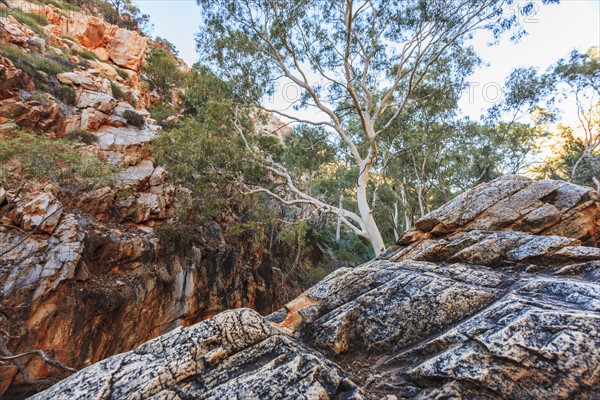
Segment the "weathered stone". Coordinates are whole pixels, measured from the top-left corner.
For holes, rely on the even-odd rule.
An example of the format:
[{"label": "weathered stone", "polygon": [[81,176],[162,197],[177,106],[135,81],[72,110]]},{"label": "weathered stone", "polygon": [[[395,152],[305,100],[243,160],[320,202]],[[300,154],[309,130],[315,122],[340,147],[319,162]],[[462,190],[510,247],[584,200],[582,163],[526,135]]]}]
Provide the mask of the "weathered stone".
[{"label": "weathered stone", "polygon": [[32,79],[23,72],[22,70],[15,68],[12,62],[6,58],[0,56],[0,98],[5,99],[17,95],[19,90],[22,89],[29,91],[34,91],[34,85]]},{"label": "weathered stone", "polygon": [[111,114],[105,122],[107,126],[122,128],[120,127],[124,127],[128,125],[126,119],[122,117],[117,115]]},{"label": "weathered stone", "polygon": [[175,197],[175,189],[170,186],[165,187],[159,186],[151,187],[151,192],[138,193],[116,203],[115,205],[121,218],[132,221],[137,224],[149,221],[163,220],[173,216]]},{"label": "weathered stone", "polygon": [[100,111],[93,108],[87,108],[82,111],[81,116],[81,129],[88,131],[95,131],[100,128],[107,118],[106,114]]},{"label": "weathered stone", "polygon": [[39,230],[43,232],[52,233],[60,220],[62,213],[62,206],[50,193],[41,193],[33,198],[29,201],[17,207],[16,212],[18,220],[22,228],[27,231]]},{"label": "weathered stone", "polygon": [[[165,185],[148,187],[149,192],[140,192],[136,189],[114,190],[107,188],[80,193],[64,209],[78,209],[73,213],[65,211],[52,235],[42,231],[31,236],[9,217],[17,218],[15,192],[8,192],[11,202],[5,202],[0,211],[0,297],[3,309],[10,310],[11,319],[0,318],[0,328],[15,334],[8,340],[7,347],[14,354],[32,349],[51,349],[48,354],[66,365],[79,369],[118,353],[129,351],[150,339],[166,333],[179,326],[188,326],[230,308],[253,307],[265,314],[270,313],[300,291],[298,286],[294,287],[260,250],[255,249],[252,243],[240,243],[234,248],[226,246],[218,224],[208,223],[198,228],[198,242],[185,257],[172,255],[168,246],[181,246],[176,238],[160,241],[153,235],[150,226],[173,213],[176,188]],[[28,380],[15,368],[0,368],[0,397],[23,398],[40,389],[42,384],[32,385],[29,380],[55,381],[70,374],[62,369],[50,367],[37,356],[27,356],[26,360]],[[127,192],[134,201],[123,211],[116,205]],[[25,204],[40,193],[27,188],[20,196]],[[118,224],[120,211],[133,213],[124,223]],[[274,341],[275,355],[289,354]],[[145,225],[138,228],[133,222],[141,219]],[[252,268],[248,268],[248,256],[252,259]],[[82,211],[93,213],[93,219]]]},{"label": "weathered stone", "polygon": [[110,95],[95,91],[85,90],[77,90],[77,107],[85,109],[86,108],[94,108],[104,113],[110,113],[117,103],[117,101]]},{"label": "weathered stone", "polygon": [[[597,281],[581,281],[581,273],[573,270],[578,280],[516,273],[509,267],[494,271],[482,266],[470,264],[435,264],[411,261],[392,262],[379,260],[354,269],[338,270],[280,311],[269,317],[276,327],[328,353],[338,353],[337,361],[354,372],[355,382],[370,386],[368,392],[378,399],[389,395],[405,398],[433,399],[444,393],[464,398],[524,399],[539,398],[593,398],[599,394],[600,382],[600,285]],[[563,247],[566,254],[598,259],[597,248]],[[556,259],[557,267],[565,264]]]},{"label": "weathered stone", "polygon": [[88,60],[89,65],[93,68],[97,70],[100,74],[104,75],[111,79],[115,80],[118,78],[118,74],[115,68],[109,64],[108,63],[92,60]]},{"label": "weathered stone", "polygon": [[106,23],[100,19],[92,16],[93,17],[79,18],[74,19],[74,23],[68,27],[68,33],[74,36],[81,45],[91,49],[95,49],[104,45],[106,40],[105,35],[107,28]]},{"label": "weathered stone", "polygon": [[[32,298],[33,301],[56,289],[61,282],[73,278],[75,271],[81,257],[82,249],[81,242],[83,238],[81,229],[73,215],[66,215],[46,245],[37,240],[26,242],[14,248],[13,254],[8,256],[18,262],[13,268],[2,288],[2,295],[7,296],[12,295],[16,291],[23,291],[35,288]],[[30,264],[30,254],[44,250],[43,256],[34,261],[38,263],[32,268]],[[20,236],[16,236],[15,242],[21,241]]]},{"label": "weathered stone", "polygon": [[66,84],[76,85],[88,90],[95,91],[99,90],[99,86],[91,74],[81,71],[75,71],[73,72],[66,72],[57,74],[57,78],[61,83]]},{"label": "weathered stone", "polygon": [[76,200],[75,206],[79,209],[92,215],[99,221],[107,221],[109,218],[109,213],[114,202],[115,193],[113,189],[108,187],[98,189],[81,193]]},{"label": "weathered stone", "polygon": [[100,48],[93,49],[93,51],[96,56],[99,60],[104,61],[104,62],[109,61],[110,58],[108,50],[102,47],[98,47]]},{"label": "weathered stone", "polygon": [[425,238],[439,237],[459,231],[480,230],[506,230],[519,231],[544,235],[553,235],[579,239],[590,245],[600,244],[600,233],[598,216],[600,207],[600,195],[591,189],[564,182],[552,180],[535,181],[519,176],[504,176],[492,182],[480,185],[464,193],[439,209],[427,214],[415,224],[415,229],[400,239],[400,243],[406,244]]},{"label": "weathered stone", "polygon": [[154,171],[154,165],[152,161],[148,159],[142,161],[136,165],[128,168],[121,172],[117,176],[117,184],[125,186],[138,185],[150,179],[150,178]]},{"label": "weathered stone", "polygon": [[128,68],[135,71],[139,70],[148,45],[148,38],[140,35],[136,32],[120,28],[115,33],[110,43],[109,50],[109,56],[112,62],[122,67]]},{"label": "weathered stone", "polygon": [[337,366],[320,355],[276,331],[257,312],[242,309],[222,313],[212,319],[184,329],[179,328],[147,343],[133,351],[115,356],[85,369],[46,391],[32,397],[38,399],[82,398],[97,399],[113,398],[126,399],[151,398],[155,399],[208,398],[251,398],[362,399],[361,391]]},{"label": "weathered stone", "polygon": [[166,178],[166,170],[162,167],[158,166],[160,167],[155,168],[151,175],[149,179],[149,182],[151,186],[157,186],[163,184]]},{"label": "weathered stone", "polygon": [[20,98],[10,98],[0,102],[0,117],[11,119],[21,128],[39,131],[46,131],[55,126],[60,124],[61,118],[60,113],[60,109],[53,97],[48,94],[43,95],[43,103],[33,99],[24,100]]},{"label": "weathered stone", "polygon": [[11,14],[7,16],[0,16],[0,26],[2,26],[2,29],[0,29],[0,37],[3,41],[19,45],[25,44],[30,37],[34,37],[35,33],[25,25],[18,22]]}]

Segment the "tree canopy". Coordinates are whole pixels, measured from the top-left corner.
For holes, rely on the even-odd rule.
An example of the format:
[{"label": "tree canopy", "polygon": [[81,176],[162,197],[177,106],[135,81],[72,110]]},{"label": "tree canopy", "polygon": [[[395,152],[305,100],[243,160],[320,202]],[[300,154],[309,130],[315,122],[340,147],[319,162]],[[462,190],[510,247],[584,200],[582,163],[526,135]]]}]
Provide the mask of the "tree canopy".
[{"label": "tree canopy", "polygon": [[[376,254],[384,250],[385,244],[373,214],[372,174],[377,172],[383,135],[402,135],[397,131],[392,131],[395,123],[410,106],[413,99],[442,58],[450,59],[463,53],[466,41],[476,30],[485,29],[491,31],[497,39],[506,31],[516,40],[523,32],[510,1],[493,0],[379,1],[358,1],[348,0],[339,2],[296,0],[270,1],[196,0],[203,10],[204,27],[197,42],[204,61],[217,75],[231,83],[239,98],[259,109],[276,113],[291,121],[324,127],[337,136],[337,144],[344,156],[358,171],[352,195],[356,200],[357,209],[353,211],[310,195],[300,189],[285,165],[248,148],[257,160],[275,176],[285,182],[288,190],[286,198],[265,188],[249,188],[251,192],[267,193],[289,204],[310,204],[316,211],[335,214],[349,229],[370,242]],[[302,117],[298,114],[267,107],[263,101],[265,95],[273,94],[279,78],[295,84],[302,92],[295,109],[312,110],[315,118]],[[525,15],[533,10],[529,4],[518,10]]]}]

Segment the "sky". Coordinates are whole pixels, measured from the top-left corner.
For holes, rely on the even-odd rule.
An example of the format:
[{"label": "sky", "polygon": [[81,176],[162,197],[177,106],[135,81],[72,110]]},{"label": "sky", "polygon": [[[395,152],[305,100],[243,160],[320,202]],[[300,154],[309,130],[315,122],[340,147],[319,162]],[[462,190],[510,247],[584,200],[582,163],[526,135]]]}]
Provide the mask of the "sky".
[{"label": "sky", "polygon": [[[474,40],[474,46],[484,63],[469,79],[471,86],[463,95],[460,102],[460,108],[465,115],[477,120],[483,111],[501,97],[500,91],[506,78],[514,68],[534,66],[542,72],[559,59],[566,56],[574,49],[585,51],[592,46],[600,46],[600,0],[562,0],[560,4],[542,6],[541,2],[535,2],[534,14],[521,20],[529,34],[517,43],[511,43],[506,36],[498,45],[488,46],[489,37],[485,34],[477,35]],[[137,0],[136,3],[143,13],[149,14],[154,27],[152,35],[165,38],[174,44],[179,51],[181,56],[190,66],[198,59],[195,49],[195,37],[201,21],[201,12],[194,0]],[[517,1],[515,7],[526,3]]]}]

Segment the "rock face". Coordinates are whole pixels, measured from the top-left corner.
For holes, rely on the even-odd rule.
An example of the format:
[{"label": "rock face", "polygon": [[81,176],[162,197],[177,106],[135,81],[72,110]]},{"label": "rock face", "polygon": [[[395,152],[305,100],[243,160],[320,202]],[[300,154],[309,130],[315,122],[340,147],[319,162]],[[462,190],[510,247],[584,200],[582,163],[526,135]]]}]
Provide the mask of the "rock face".
[{"label": "rock face", "polygon": [[361,399],[360,391],[337,366],[316,352],[312,351],[271,327],[261,316],[252,310],[241,309],[222,313],[210,320],[185,329],[179,328],[165,335],[146,343],[133,351],[115,356],[94,365],[67,379],[63,383],[33,397],[31,399],[58,399],[81,398],[112,399],[174,399],[191,398],[258,399],[289,398],[330,398]]},{"label": "rock face", "polygon": [[439,209],[421,218],[415,225],[415,230],[406,235],[401,242],[406,243],[425,238],[436,238],[461,231],[478,230],[505,230],[526,232],[542,235],[554,235],[583,240],[586,245],[597,246],[600,242],[600,223],[599,219],[600,197],[593,189],[550,180],[536,181],[516,176],[506,176],[486,185],[481,185],[459,196]]},{"label": "rock face", "polygon": [[[284,274],[250,243],[241,243],[237,246],[227,245],[217,224],[207,224],[201,233],[201,245],[191,248],[189,255],[170,255],[163,251],[161,243],[150,228],[129,227],[92,217],[93,213],[104,215],[116,212],[128,213],[130,209],[137,210],[132,217],[149,224],[162,216],[161,196],[150,197],[143,193],[133,192],[133,204],[125,204],[128,200],[116,200],[113,189],[105,188],[85,194],[77,211],[67,207],[49,193],[29,190],[17,197],[15,192],[1,193],[4,205],[0,208],[0,328],[12,337],[0,337],[0,352],[5,356],[33,349],[46,349],[48,355],[71,367],[79,369],[118,353],[129,350],[178,326],[188,326],[230,308],[251,307],[265,314],[274,311],[301,290],[284,280]],[[55,382],[69,372],[45,363],[38,357],[25,357],[19,360],[29,376],[24,376],[17,367],[7,364],[0,367],[0,398],[23,398],[37,389],[28,380],[42,380],[42,385]],[[87,207],[92,215],[82,213]]]},{"label": "rock face", "polygon": [[[138,32],[130,31],[108,23],[97,17],[78,12],[70,11],[66,13],[51,5],[44,5],[22,0],[8,0],[9,5],[24,12],[36,13],[45,17],[50,24],[43,29],[51,42],[62,42],[62,36],[67,35],[76,39],[79,45],[94,51],[98,57],[104,61],[110,60],[118,66],[138,71],[142,65],[149,40],[148,38],[141,36]],[[35,34],[30,30],[25,28],[9,16],[4,22],[7,26],[7,33],[11,42],[17,43],[20,38],[33,36]]]},{"label": "rock face", "polygon": [[[598,194],[589,189],[557,181],[534,182],[520,177],[505,177],[476,188],[422,219],[398,244],[374,260],[359,267],[339,269],[281,309],[265,318],[244,310],[227,312],[192,328],[178,330],[146,344],[134,352],[114,357],[80,372],[38,395],[37,399],[81,397],[93,399],[118,398],[226,398],[339,399],[344,398],[402,399],[594,399],[600,397],[600,248],[587,245],[597,243]],[[224,331],[222,322],[234,317],[240,324]],[[204,331],[202,338],[214,336],[214,346],[207,346],[197,331]],[[231,352],[237,343],[249,343],[244,350]],[[177,367],[164,372],[175,356]],[[195,342],[188,351],[180,352],[191,341]],[[141,377],[150,385],[136,385]]]}]

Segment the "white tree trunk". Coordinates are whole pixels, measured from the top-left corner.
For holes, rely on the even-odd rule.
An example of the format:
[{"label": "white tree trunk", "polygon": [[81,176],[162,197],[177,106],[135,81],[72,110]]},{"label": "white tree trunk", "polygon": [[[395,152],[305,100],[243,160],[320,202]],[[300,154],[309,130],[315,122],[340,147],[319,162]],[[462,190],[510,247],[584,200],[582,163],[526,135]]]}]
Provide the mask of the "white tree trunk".
[{"label": "white tree trunk", "polygon": [[[341,240],[341,229],[342,221],[340,217],[338,215],[337,221],[336,234],[335,241],[338,246]],[[343,195],[344,194],[340,193],[339,200],[339,209],[342,209],[343,201]]]},{"label": "white tree trunk", "polygon": [[599,192],[600,192],[600,181],[597,177],[593,176],[595,177],[592,177],[592,179],[594,183],[596,186],[596,191]]},{"label": "white tree trunk", "polygon": [[420,213],[420,217],[422,217],[426,214],[425,209],[425,207],[422,192],[423,192],[422,187],[420,182],[417,188],[417,195]]},{"label": "white tree trunk", "polygon": [[398,226],[399,214],[398,205],[397,201],[395,202],[394,203],[394,212],[393,216],[394,232],[394,237],[396,242],[398,241],[400,237],[398,231]]},{"label": "white tree trunk", "polygon": [[364,229],[370,241],[376,256],[383,252],[385,249],[385,245],[380,232],[372,214],[372,211],[369,204],[367,196],[367,187],[370,167],[365,163],[359,167],[361,171],[363,171],[358,180],[357,191],[357,202],[360,216],[364,224]]},{"label": "white tree trunk", "polygon": [[403,181],[400,188],[400,191],[404,218],[405,226],[405,231],[409,231],[412,227],[412,221],[411,217],[408,212],[409,205],[408,204],[406,190],[406,189]]}]

